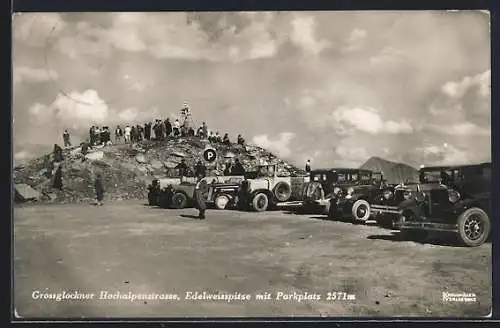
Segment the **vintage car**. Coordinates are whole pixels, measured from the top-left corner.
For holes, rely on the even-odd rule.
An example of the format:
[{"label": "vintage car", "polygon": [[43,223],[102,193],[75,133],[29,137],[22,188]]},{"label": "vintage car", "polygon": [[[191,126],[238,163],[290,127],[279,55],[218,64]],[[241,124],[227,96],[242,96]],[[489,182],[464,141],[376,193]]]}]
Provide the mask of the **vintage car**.
[{"label": "vintage car", "polygon": [[311,209],[318,209],[332,218],[352,218],[359,222],[364,222],[370,218],[370,202],[378,193],[381,187],[383,180],[383,176],[381,172],[374,172],[369,170],[350,168],[330,168],[324,169],[314,170],[310,172],[310,183],[304,188],[304,207]]},{"label": "vintage car", "polygon": [[396,229],[400,229],[402,237],[411,234],[422,237],[422,232],[432,231],[456,233],[462,243],[467,246],[478,246],[484,243],[489,237],[491,229],[491,163],[480,163],[482,164],[423,168],[419,171],[420,177],[420,183],[407,186],[396,191],[402,195],[403,199],[397,206],[388,206],[378,209],[387,212],[397,214],[397,218],[394,225]]},{"label": "vintage car", "polygon": [[[179,209],[195,205],[193,197],[195,188],[198,181],[194,176],[183,176],[175,175],[176,170],[167,171],[167,177],[155,179],[149,187],[148,198],[150,205],[157,205],[166,208],[174,208]],[[201,180],[205,180],[209,186],[209,192],[207,204],[208,206],[212,205],[219,209],[224,209],[236,203],[238,190],[245,176],[206,176]]]},{"label": "vintage car", "polygon": [[264,165],[259,165],[256,171],[247,173],[245,179],[242,183],[238,195],[238,208],[242,210],[251,209],[258,212],[265,211],[280,204],[295,201],[301,201],[303,185],[309,181],[309,176],[294,176],[287,170],[278,166],[277,164],[268,164]]}]

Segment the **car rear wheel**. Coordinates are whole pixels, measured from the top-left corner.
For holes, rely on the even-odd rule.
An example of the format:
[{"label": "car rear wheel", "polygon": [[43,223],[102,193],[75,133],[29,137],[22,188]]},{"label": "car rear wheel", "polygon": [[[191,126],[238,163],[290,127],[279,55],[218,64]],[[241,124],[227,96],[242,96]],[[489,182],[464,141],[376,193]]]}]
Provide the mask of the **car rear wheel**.
[{"label": "car rear wheel", "polygon": [[177,192],[172,196],[171,207],[175,209],[181,209],[186,207],[187,203],[187,199],[186,195],[180,192]]},{"label": "car rear wheel", "polygon": [[255,195],[252,201],[252,205],[254,210],[258,212],[266,211],[268,207],[269,203],[269,199],[267,195],[263,193],[259,193]]},{"label": "car rear wheel", "polygon": [[215,208],[221,210],[226,209],[227,206],[230,201],[229,197],[226,195],[218,195],[215,199]]},{"label": "car rear wheel", "polygon": [[458,234],[460,240],[465,246],[474,247],[479,246],[484,243],[487,239],[489,235],[491,228],[491,224],[490,219],[486,212],[479,208],[474,207],[467,210],[460,215],[457,221],[459,233]]},{"label": "car rear wheel", "polygon": [[355,202],[352,207],[352,214],[355,220],[359,222],[365,222],[369,219],[370,215],[370,204],[365,200],[360,199]]}]

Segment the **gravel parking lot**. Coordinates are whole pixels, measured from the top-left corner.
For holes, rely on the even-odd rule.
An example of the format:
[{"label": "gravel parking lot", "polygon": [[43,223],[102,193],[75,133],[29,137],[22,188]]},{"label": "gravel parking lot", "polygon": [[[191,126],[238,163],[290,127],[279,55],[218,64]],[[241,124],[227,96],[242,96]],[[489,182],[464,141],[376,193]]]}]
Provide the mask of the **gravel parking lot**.
[{"label": "gravel parking lot", "polygon": [[[399,240],[396,232],[374,226],[324,220],[316,215],[295,215],[280,211],[258,213],[208,210],[207,220],[201,221],[194,218],[197,213],[194,209],[170,210],[149,207],[139,202],[115,202],[100,206],[84,205],[38,205],[19,207],[14,210],[15,255],[14,260],[14,299],[17,312],[22,317],[160,317],[205,316],[471,316],[489,315],[491,304],[491,243],[471,248]],[[443,301],[443,292],[475,294],[476,300],[467,302]],[[51,299],[47,297],[64,291],[66,295],[95,294],[84,299]],[[135,295],[138,299],[104,299],[110,295]],[[233,300],[207,298],[222,294],[232,295]],[[206,297],[202,299],[186,299],[187,291],[191,297]],[[256,300],[258,294],[271,298]]]}]

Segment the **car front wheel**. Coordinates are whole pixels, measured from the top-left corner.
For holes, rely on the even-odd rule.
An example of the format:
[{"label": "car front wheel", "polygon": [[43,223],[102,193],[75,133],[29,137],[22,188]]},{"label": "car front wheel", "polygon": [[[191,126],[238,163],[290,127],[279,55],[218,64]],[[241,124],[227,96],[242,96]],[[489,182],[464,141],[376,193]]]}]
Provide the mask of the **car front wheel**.
[{"label": "car front wheel", "polygon": [[457,221],[458,229],[458,235],[460,240],[465,246],[474,247],[479,246],[484,243],[487,239],[489,235],[491,228],[491,224],[490,219],[486,212],[479,208],[473,207],[465,211],[459,216]]},{"label": "car front wheel", "polygon": [[355,202],[352,207],[352,214],[355,220],[359,222],[365,222],[369,219],[370,215],[370,206],[368,202],[366,200],[360,199]]},{"label": "car front wheel", "polygon": [[186,195],[180,192],[179,192],[177,193],[176,193],[172,196],[171,207],[175,209],[182,209],[186,207],[187,203],[187,199]]},{"label": "car front wheel", "polygon": [[268,207],[269,203],[269,199],[267,195],[263,193],[259,193],[255,195],[252,201],[253,209],[258,212],[266,211]]}]

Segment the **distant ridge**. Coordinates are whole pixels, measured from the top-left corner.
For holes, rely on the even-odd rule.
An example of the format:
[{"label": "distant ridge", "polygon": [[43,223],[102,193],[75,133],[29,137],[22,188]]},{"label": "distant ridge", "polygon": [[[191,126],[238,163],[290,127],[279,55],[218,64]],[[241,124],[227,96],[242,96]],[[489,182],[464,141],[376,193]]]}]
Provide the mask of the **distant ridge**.
[{"label": "distant ridge", "polygon": [[384,176],[388,183],[393,184],[399,183],[402,181],[418,181],[418,170],[406,164],[394,162],[375,156],[376,157],[370,157],[365,163],[360,166],[360,168],[383,172]]}]

